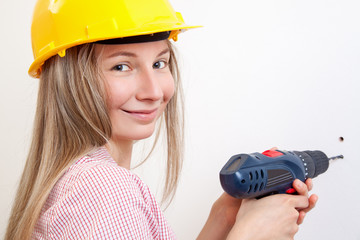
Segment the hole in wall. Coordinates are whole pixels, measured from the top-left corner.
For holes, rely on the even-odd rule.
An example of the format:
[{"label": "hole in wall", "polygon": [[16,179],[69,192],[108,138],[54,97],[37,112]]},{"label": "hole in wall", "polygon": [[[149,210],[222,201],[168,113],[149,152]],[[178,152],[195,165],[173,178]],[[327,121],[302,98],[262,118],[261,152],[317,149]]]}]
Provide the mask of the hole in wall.
[{"label": "hole in wall", "polygon": [[340,136],[339,139],[340,142],[343,142],[344,141],[344,137]]}]

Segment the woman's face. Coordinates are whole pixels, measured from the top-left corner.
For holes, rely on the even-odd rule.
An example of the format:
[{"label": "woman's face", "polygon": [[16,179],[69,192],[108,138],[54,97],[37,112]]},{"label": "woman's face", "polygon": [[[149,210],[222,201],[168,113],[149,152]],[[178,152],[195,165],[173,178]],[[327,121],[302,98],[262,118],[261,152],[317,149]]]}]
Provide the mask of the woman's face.
[{"label": "woman's face", "polygon": [[114,45],[97,45],[95,49],[99,64],[105,79],[107,86],[108,97],[107,101],[112,127],[112,140],[116,141],[145,139],[153,134],[155,127],[156,121],[163,112],[174,93],[174,80],[169,67],[170,51],[166,40],[154,42]]}]

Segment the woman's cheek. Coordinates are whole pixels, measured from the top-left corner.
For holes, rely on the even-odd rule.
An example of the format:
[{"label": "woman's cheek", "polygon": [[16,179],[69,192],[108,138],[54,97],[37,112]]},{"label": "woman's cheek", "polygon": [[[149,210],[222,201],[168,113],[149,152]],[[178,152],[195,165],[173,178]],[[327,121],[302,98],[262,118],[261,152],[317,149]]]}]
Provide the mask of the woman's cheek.
[{"label": "woman's cheek", "polygon": [[175,91],[175,85],[173,77],[171,75],[171,80],[168,80],[165,87],[164,92],[164,102],[169,102],[173,96]]}]

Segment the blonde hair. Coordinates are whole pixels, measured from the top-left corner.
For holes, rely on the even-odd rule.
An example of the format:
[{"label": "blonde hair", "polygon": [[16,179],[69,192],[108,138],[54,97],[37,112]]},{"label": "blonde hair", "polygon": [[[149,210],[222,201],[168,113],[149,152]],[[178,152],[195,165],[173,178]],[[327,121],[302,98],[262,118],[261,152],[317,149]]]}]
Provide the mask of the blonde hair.
[{"label": "blonde hair", "polygon": [[[24,170],[20,182],[10,217],[5,238],[6,240],[21,239],[30,239],[36,223],[41,213],[41,210],[51,190],[57,181],[72,163],[78,158],[98,147],[105,145],[111,136],[111,124],[106,105],[106,88],[101,76],[101,72],[98,66],[94,51],[95,44],[86,44],[68,49],[65,57],[54,56],[44,63],[40,79],[36,113],[32,141]],[[164,113],[167,141],[167,169],[163,200],[172,199],[175,193],[182,163],[183,139],[182,91],[177,64],[173,47],[169,41],[169,46],[171,54],[170,61],[170,68],[175,80],[176,93],[168,104]],[[160,131],[157,131],[156,140]]]}]

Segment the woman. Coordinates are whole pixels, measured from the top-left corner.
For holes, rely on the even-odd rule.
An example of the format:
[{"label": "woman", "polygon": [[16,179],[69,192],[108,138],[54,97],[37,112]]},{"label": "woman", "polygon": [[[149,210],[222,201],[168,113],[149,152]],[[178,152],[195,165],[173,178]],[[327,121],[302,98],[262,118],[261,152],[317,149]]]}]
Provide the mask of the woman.
[{"label": "woman", "polygon": [[[151,136],[155,130],[157,121],[165,123],[168,157],[164,199],[171,199],[175,192],[181,167],[182,140],[181,87],[175,55],[169,39],[177,40],[177,36],[181,31],[195,27],[186,25],[179,14],[174,12],[167,0],[149,0],[61,1],[39,0],[35,8],[32,30],[32,40],[35,59],[29,70],[30,76],[39,77],[40,82],[33,139],[8,226],[6,239],[169,239],[175,238],[152,194],[144,183],[130,171],[132,147],[134,142]],[[257,200],[240,201],[225,194],[214,204],[208,220],[198,238],[205,239],[292,239],[307,212],[314,207],[317,196],[307,197],[312,184],[309,179],[306,185],[299,181],[294,181],[294,188],[299,192],[299,196],[279,195]]]}]

